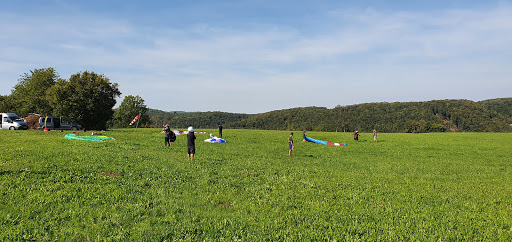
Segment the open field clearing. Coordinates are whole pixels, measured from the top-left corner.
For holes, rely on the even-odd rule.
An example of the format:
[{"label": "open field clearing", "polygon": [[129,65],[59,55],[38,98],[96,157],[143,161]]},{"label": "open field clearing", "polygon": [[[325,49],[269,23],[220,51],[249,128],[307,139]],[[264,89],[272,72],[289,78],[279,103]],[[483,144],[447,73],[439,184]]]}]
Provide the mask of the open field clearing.
[{"label": "open field clearing", "polygon": [[[512,133],[471,133],[379,134],[379,142],[375,143],[371,134],[363,133],[357,143],[350,133],[307,132],[312,138],[348,144],[338,147],[302,142],[301,131],[295,131],[293,157],[288,156],[288,131],[224,130],[225,144],[214,144],[202,142],[210,135],[196,134],[196,160],[187,162],[186,135],[178,136],[172,147],[164,147],[164,139],[160,129],[124,129],[100,132],[115,139],[103,143],[63,139],[67,132],[17,131],[0,131],[0,240],[150,240],[154,241],[189,240],[380,240],[479,240],[512,241]],[[197,130],[215,134],[215,130]]]}]

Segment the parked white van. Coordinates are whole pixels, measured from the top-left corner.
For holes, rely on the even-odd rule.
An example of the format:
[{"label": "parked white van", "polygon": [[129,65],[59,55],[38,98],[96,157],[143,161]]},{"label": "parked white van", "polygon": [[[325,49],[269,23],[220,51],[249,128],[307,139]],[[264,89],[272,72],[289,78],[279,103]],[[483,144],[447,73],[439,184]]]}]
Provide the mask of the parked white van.
[{"label": "parked white van", "polygon": [[28,129],[28,124],[22,120],[19,116],[13,113],[0,113],[0,130],[7,130],[5,129],[13,130],[17,130],[24,129],[24,130]]}]

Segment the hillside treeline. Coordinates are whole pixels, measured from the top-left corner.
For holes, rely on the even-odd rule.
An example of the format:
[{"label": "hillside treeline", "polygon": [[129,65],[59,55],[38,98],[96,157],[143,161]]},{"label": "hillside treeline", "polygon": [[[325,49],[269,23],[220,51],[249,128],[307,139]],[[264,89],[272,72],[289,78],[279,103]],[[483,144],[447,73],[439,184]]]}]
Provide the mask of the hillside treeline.
[{"label": "hillside treeline", "polygon": [[381,132],[409,132],[413,133],[430,132],[498,132],[511,131],[512,117],[512,98],[501,98],[476,102],[465,100],[439,100],[423,102],[368,103],[348,106],[338,106],[332,109],[321,107],[307,107],[273,111],[260,114],[237,114],[217,112],[193,113],[171,113],[155,110],[148,112],[154,124],[168,123],[173,127],[184,128],[191,125],[197,128],[215,128],[220,123],[226,128],[262,129],[267,130],[299,130],[351,132],[356,131],[369,132],[375,128]]},{"label": "hillside treeline", "polygon": [[186,128],[192,126],[195,128],[217,128],[219,124],[225,125],[237,122],[238,121],[246,119],[251,115],[247,114],[240,114],[221,112],[167,112],[153,109],[149,109],[146,113],[150,118],[152,123],[157,127],[160,127],[168,123],[172,128]]},{"label": "hillside treeline", "polygon": [[478,103],[481,103],[487,109],[495,111],[500,114],[503,115],[508,118],[512,118],[512,98],[501,98],[497,99],[485,100]]}]

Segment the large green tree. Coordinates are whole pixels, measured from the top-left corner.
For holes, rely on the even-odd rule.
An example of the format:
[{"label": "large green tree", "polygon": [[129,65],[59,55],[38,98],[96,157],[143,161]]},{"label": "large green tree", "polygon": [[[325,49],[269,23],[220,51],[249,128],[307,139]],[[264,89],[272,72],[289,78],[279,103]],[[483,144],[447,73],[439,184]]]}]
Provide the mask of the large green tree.
[{"label": "large green tree", "polygon": [[51,66],[50,68],[40,69],[36,69],[25,74],[19,79],[17,84],[15,85],[9,98],[10,104],[13,108],[12,112],[16,112],[18,115],[25,116],[29,113],[35,113],[50,114],[52,111],[52,107],[49,103],[46,94],[47,91],[56,84],[56,82],[60,79],[58,74]]},{"label": "large green tree", "polygon": [[128,127],[130,122],[132,121],[135,116],[140,114],[140,117],[138,121],[140,127],[147,127],[151,125],[151,121],[149,117],[146,113],[148,109],[144,103],[144,99],[137,95],[138,96],[127,95],[123,100],[119,107],[115,111],[114,116],[112,120],[112,126],[119,128]]},{"label": "large green tree", "polygon": [[111,83],[109,79],[102,74],[98,74],[86,71],[71,76],[69,80],[59,80],[54,87],[49,90],[48,95],[50,103],[54,109],[54,115],[65,116],[71,120],[82,124],[85,129],[104,130],[108,121],[112,118],[114,112],[113,108],[116,102],[115,99],[121,95],[117,83]]},{"label": "large green tree", "polygon": [[9,95],[0,95],[0,112],[13,112],[12,109],[11,102],[9,101],[10,97]]}]

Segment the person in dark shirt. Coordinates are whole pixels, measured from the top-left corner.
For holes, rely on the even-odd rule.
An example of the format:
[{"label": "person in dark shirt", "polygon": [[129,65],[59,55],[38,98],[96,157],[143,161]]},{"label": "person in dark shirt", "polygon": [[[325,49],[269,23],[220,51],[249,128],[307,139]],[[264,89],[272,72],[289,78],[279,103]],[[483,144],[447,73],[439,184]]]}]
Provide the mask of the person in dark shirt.
[{"label": "person in dark shirt", "polygon": [[358,141],[359,135],[358,131],[355,131],[354,136],[354,140],[357,141]]},{"label": "person in dark shirt", "polygon": [[193,127],[189,127],[188,129],[187,140],[188,159],[189,160],[193,161],[195,152],[195,140],[196,138],[194,134],[194,130]]},{"label": "person in dark shirt", "polygon": [[172,130],[171,132],[169,125],[166,124],[164,127],[162,132],[164,133],[165,137],[165,146],[170,146],[172,145],[171,140],[171,134]]},{"label": "person in dark shirt", "polygon": [[303,144],[306,140],[306,134],[307,130],[305,129],[304,128],[303,135],[303,142],[302,140]]},{"label": "person in dark shirt", "polygon": [[292,150],[294,149],[293,138],[292,140],[293,136],[293,132],[291,132],[289,138],[288,142],[289,144],[289,156],[292,156]]},{"label": "person in dark shirt", "polygon": [[219,124],[218,126],[219,132],[219,138],[222,138],[222,132],[223,128],[222,125]]}]

